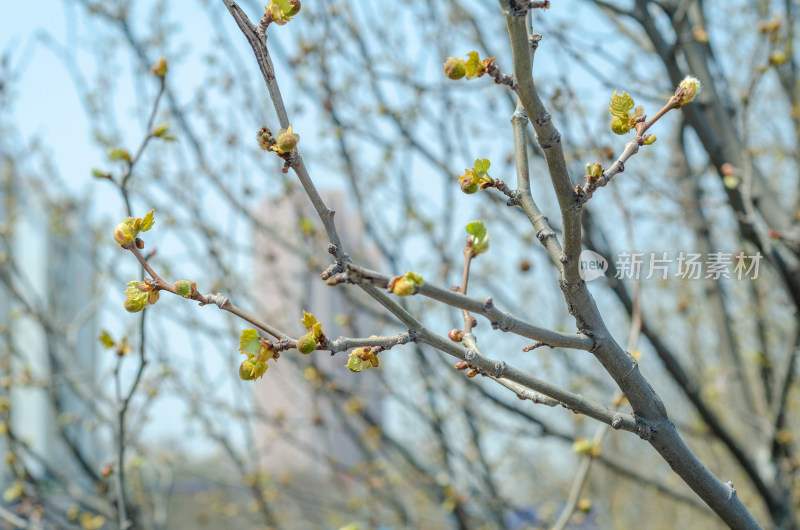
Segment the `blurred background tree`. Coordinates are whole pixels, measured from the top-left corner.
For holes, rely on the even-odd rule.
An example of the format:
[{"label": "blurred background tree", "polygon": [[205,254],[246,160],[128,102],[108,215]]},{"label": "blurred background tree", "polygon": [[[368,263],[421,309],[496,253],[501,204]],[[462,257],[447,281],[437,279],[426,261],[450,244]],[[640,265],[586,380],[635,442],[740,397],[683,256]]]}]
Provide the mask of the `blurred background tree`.
[{"label": "blurred background tree", "polygon": [[[144,254],[165,279],[195,281],[203,293],[217,292],[288,334],[300,336],[303,309],[315,313],[328,337],[395,336],[407,329],[350,286],[328,287],[318,277],[331,263],[325,231],[293,173],[282,173],[282,161],[258,147],[259,128],[281,128],[250,49],[222,2],[68,1],[3,7],[0,71],[0,330],[2,442],[6,453],[0,514],[10,525],[157,528],[386,526],[391,527],[616,527],[715,527],[723,524],[643,441],[559,408],[523,401],[485,376],[468,378],[442,353],[414,342],[380,353],[381,366],[356,375],[346,369],[347,353],[286,351],[258,382],[239,380],[241,319],[164,294],[158,304],[134,316],[122,310],[126,282],[143,278],[139,265],[110,238],[119,219],[157,210]],[[531,29],[541,36],[534,69],[537,87],[558,127],[574,184],[582,184],[587,162],[609,167],[629,141],[609,131],[608,99],[615,90],[628,92],[652,116],[689,72],[704,86],[694,103],[657,122],[657,144],[642,149],[583,209],[583,245],[608,259],[606,277],[588,284],[614,337],[635,356],[689,446],[720,480],[734,482],[738,495],[764,526],[789,529],[797,524],[799,460],[796,433],[800,226],[800,113],[795,2],[678,0],[618,2],[554,0],[549,10],[530,10]],[[478,158],[491,159],[490,175],[515,186],[514,93],[488,79],[452,82],[441,72],[444,60],[476,50],[513,74],[505,21],[497,4],[467,0],[387,2],[306,1],[292,23],[267,30],[277,78],[311,176],[335,215],[346,250],[356,262],[395,276],[412,269],[434,285],[461,284],[465,223],[481,218],[492,235],[492,246],[471,268],[470,296],[492,296],[498,307],[537,325],[572,333],[576,327],[563,302],[555,268],[524,215],[495,189],[464,196],[456,178]],[[615,383],[585,351],[542,347],[523,352],[531,340],[495,330],[482,318],[474,333],[486,354],[613,409],[626,410]],[[619,254],[733,254],[762,255],[755,280],[682,279],[672,265],[668,278],[615,279]],[[465,325],[461,311],[418,296],[402,302],[426,327],[442,336]],[[561,238],[559,210],[541,151],[530,135],[532,195]],[[242,7],[256,23],[264,5],[243,0]],[[168,61],[166,76],[150,72],[161,56]]]}]

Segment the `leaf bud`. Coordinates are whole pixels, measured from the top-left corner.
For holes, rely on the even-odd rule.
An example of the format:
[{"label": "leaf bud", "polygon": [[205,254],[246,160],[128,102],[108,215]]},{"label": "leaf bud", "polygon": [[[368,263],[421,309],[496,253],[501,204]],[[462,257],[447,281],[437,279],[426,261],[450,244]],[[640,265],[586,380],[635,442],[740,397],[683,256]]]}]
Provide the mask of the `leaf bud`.
[{"label": "leaf bud", "polygon": [[166,59],[164,57],[160,57],[156,64],[152,65],[150,69],[152,73],[158,77],[163,79],[167,72],[168,68]]},{"label": "leaf bud", "polygon": [[465,179],[461,182],[460,187],[462,191],[467,194],[472,194],[476,193],[479,189],[479,185],[470,181]]},{"label": "leaf bud", "polygon": [[610,123],[610,127],[613,132],[618,135],[626,134],[630,131],[632,127],[630,121],[617,116],[616,116],[611,119]]},{"label": "leaf bud", "polygon": [[239,375],[240,379],[247,381],[256,379],[256,365],[253,361],[245,360],[240,364],[239,371]]},{"label": "leaf bud", "polygon": [[124,221],[116,225],[114,232],[114,237],[115,241],[121,245],[125,245],[130,243],[135,240],[131,226]]},{"label": "leaf bud", "polygon": [[654,134],[649,134],[644,137],[643,141],[643,145],[651,145],[655,143],[657,139],[657,138]]},{"label": "leaf bud", "polygon": [[462,59],[454,57],[449,57],[444,64],[444,72],[447,78],[453,80],[459,80],[466,76],[466,62]]},{"label": "leaf bud", "polygon": [[449,339],[453,341],[454,342],[462,342],[463,338],[463,332],[460,330],[456,329],[452,329],[448,334]]},{"label": "leaf bud", "polygon": [[127,296],[124,302],[124,307],[128,312],[135,313],[142,311],[147,304],[147,297],[141,297]]},{"label": "leaf bud", "polygon": [[681,83],[676,91],[676,96],[681,97],[680,106],[683,106],[693,101],[702,88],[700,82],[695,76],[687,75]]},{"label": "leaf bud", "polygon": [[288,0],[289,8],[283,12],[285,15],[290,17],[296,15],[300,11],[301,7],[301,0]]},{"label": "leaf bud", "polygon": [[303,354],[309,354],[316,350],[317,345],[312,332],[309,332],[298,339],[297,342],[296,347],[299,352]]},{"label": "leaf bud", "polygon": [[179,280],[174,283],[174,287],[177,294],[185,298],[190,298],[197,293],[197,287],[196,283],[185,280]]},{"label": "leaf bud", "polygon": [[281,154],[289,153],[295,149],[300,139],[299,135],[293,134],[291,125],[285,130],[281,129],[278,134],[275,144],[269,148]]}]

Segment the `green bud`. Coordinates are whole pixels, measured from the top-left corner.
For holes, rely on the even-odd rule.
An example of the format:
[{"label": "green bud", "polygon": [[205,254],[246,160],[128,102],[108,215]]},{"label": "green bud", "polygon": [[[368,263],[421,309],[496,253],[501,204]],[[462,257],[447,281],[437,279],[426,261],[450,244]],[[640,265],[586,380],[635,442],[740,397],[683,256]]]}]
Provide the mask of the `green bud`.
[{"label": "green bud", "polygon": [[722,178],[723,185],[727,188],[732,190],[738,188],[739,184],[739,178],[733,175],[729,175]]},{"label": "green bud", "polygon": [[645,145],[651,145],[655,143],[657,139],[658,138],[654,135],[650,134],[645,137],[643,143]]},{"label": "green bud", "polygon": [[165,136],[169,129],[170,125],[169,123],[164,123],[159,125],[153,130],[152,135],[152,136],[160,138]]},{"label": "green bud", "polygon": [[611,129],[615,134],[620,135],[626,134],[630,131],[632,127],[629,120],[616,116],[611,119],[610,125]]},{"label": "green bud", "polygon": [[316,350],[317,345],[312,332],[309,332],[298,339],[297,342],[296,347],[300,353],[305,354],[309,354]]},{"label": "green bud", "polygon": [[110,160],[124,160],[130,163],[132,160],[129,151],[123,148],[110,148],[108,151],[108,156]]},{"label": "green bud", "polygon": [[269,148],[281,154],[289,153],[295,149],[300,139],[299,135],[293,134],[291,125],[285,130],[281,129],[276,139],[275,145],[274,145]]},{"label": "green bud", "polygon": [[460,189],[466,194],[472,194],[476,193],[479,189],[479,185],[469,180],[463,180],[460,185]]},{"label": "green bud", "polygon": [[676,91],[676,95],[682,91],[682,98],[679,106],[683,106],[693,101],[696,96],[700,91],[702,87],[698,79],[688,74],[681,83]]},{"label": "green bud", "polygon": [[132,296],[127,296],[124,302],[124,307],[128,312],[135,313],[139,312],[143,310],[147,304],[147,298],[138,297]]},{"label": "green bud", "polygon": [[296,15],[300,11],[301,7],[301,0],[287,0],[290,7],[286,10],[284,12],[285,15],[290,17]]},{"label": "green bud", "polygon": [[424,282],[421,276],[409,270],[404,276],[394,278],[390,286],[390,291],[396,295],[401,296],[405,296],[414,294],[417,288],[423,285]]},{"label": "green bud", "polygon": [[239,371],[239,375],[240,379],[247,381],[256,379],[256,365],[253,361],[245,360],[240,364]]},{"label": "green bud", "polygon": [[150,69],[153,74],[160,78],[164,78],[167,72],[168,67],[167,66],[167,62],[165,58],[161,57],[156,64],[152,65]]},{"label": "green bud", "polygon": [[129,244],[135,240],[135,236],[131,227],[127,222],[124,221],[118,224],[117,224],[114,230],[114,237],[115,241],[121,245]]},{"label": "green bud", "polygon": [[447,78],[453,80],[459,80],[466,76],[466,62],[462,59],[454,57],[449,57],[444,64],[444,72]]},{"label": "green bud", "polygon": [[197,287],[196,283],[185,280],[179,280],[174,283],[174,287],[177,294],[185,298],[190,298],[197,293]]}]

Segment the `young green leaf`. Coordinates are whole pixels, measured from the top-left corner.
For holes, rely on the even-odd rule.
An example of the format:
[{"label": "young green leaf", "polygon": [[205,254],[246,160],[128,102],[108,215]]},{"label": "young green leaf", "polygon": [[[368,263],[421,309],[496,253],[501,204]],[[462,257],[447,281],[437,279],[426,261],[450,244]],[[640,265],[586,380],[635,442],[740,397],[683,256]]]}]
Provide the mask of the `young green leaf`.
[{"label": "young green leaf", "polygon": [[486,69],[485,65],[480,61],[479,55],[477,51],[472,51],[467,54],[469,58],[466,62],[465,66],[466,72],[466,76],[467,80],[473,79],[481,76],[485,73]]},{"label": "young green leaf", "polygon": [[154,223],[154,209],[151,209],[143,218],[140,227],[141,232],[147,231],[151,229]]},{"label": "young green leaf", "polygon": [[482,221],[472,221],[466,225],[466,232],[471,235],[468,239],[470,247],[476,255],[480,254],[488,250],[489,246],[489,236]]},{"label": "young green leaf", "polygon": [[112,148],[108,150],[108,156],[110,160],[124,160],[131,164],[132,160],[130,154],[127,149],[121,148]]},{"label": "young green leaf", "polygon": [[303,311],[303,316],[301,322],[305,328],[310,330],[317,322],[317,321],[314,315]]},{"label": "young green leaf", "polygon": [[629,119],[629,112],[634,109],[635,104],[633,99],[627,92],[623,91],[621,95],[615,90],[611,98],[609,105],[609,109],[612,116],[618,117],[622,119]]},{"label": "young green leaf", "polygon": [[477,177],[481,177],[488,176],[488,170],[491,164],[489,160],[485,158],[481,159],[475,159],[473,167],[473,171]]},{"label": "young green leaf", "polygon": [[258,333],[255,329],[250,328],[243,330],[240,336],[239,351],[243,354],[248,355],[248,358],[257,356],[261,345]]},{"label": "young green leaf", "polygon": [[357,350],[350,353],[348,357],[348,361],[345,366],[351,371],[357,373],[367,369],[371,368],[372,365],[370,361],[361,359],[358,355]]},{"label": "young green leaf", "polygon": [[103,330],[98,338],[102,345],[107,349],[113,347],[115,344],[115,342],[107,330]]}]

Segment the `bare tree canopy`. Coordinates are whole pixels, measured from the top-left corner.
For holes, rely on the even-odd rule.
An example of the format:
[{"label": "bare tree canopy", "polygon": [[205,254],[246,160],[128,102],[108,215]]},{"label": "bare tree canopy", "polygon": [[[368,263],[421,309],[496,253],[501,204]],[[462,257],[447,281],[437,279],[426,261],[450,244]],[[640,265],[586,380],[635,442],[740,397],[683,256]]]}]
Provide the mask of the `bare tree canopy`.
[{"label": "bare tree canopy", "polygon": [[800,508],[796,367],[800,346],[800,95],[797,2],[680,0],[317,1],[271,0],[267,6],[248,1],[62,0],[58,7],[6,6],[0,42],[0,439],[5,454],[0,520],[19,528],[641,528],[797,528]]}]

